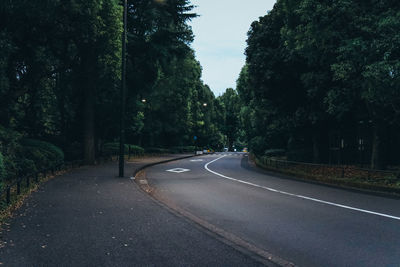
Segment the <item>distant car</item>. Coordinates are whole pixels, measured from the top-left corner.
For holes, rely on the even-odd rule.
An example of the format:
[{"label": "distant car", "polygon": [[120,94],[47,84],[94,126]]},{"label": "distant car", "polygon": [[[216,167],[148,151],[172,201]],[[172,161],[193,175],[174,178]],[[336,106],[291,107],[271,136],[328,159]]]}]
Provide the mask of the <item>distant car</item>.
[{"label": "distant car", "polygon": [[248,148],[245,147],[245,149],[244,147],[242,151],[247,153],[248,152]]}]

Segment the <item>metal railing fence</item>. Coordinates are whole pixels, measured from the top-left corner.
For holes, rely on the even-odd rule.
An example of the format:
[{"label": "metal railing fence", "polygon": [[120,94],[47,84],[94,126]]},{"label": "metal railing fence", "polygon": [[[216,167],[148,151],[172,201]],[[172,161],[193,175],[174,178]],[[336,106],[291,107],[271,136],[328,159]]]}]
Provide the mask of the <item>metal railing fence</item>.
[{"label": "metal railing fence", "polygon": [[78,161],[73,161],[61,163],[50,168],[44,169],[24,175],[15,179],[10,183],[3,186],[4,187],[0,192],[0,207],[2,208],[6,206],[10,205],[13,199],[18,197],[23,191],[31,188],[33,184],[38,184],[49,175],[54,175],[58,171],[59,171],[82,165],[82,160],[76,160]]},{"label": "metal railing fence", "polygon": [[319,164],[299,162],[289,161],[272,158],[268,157],[255,158],[260,163],[266,167],[280,171],[296,174],[302,174],[315,177],[351,179],[357,179],[363,181],[377,182],[379,181],[396,182],[400,183],[400,171],[384,170],[378,170],[363,168],[351,165],[337,165]]}]

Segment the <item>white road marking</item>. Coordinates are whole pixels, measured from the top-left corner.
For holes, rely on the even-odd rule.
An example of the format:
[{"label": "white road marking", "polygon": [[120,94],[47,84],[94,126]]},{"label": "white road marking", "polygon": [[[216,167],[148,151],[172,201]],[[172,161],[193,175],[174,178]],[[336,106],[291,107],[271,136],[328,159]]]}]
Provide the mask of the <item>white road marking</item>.
[{"label": "white road marking", "polygon": [[201,162],[205,160],[202,159],[194,159],[189,161],[193,162]]},{"label": "white road marking", "polygon": [[181,173],[186,172],[191,170],[189,169],[177,168],[173,168],[175,169],[170,169],[165,171],[177,173]]},{"label": "white road marking", "polygon": [[396,220],[400,220],[400,217],[398,217],[391,215],[367,210],[353,207],[340,204],[309,197],[295,194],[263,186],[237,179],[223,175],[208,168],[208,164],[209,165],[214,162],[225,157],[227,155],[224,155],[211,161],[204,165],[204,168],[208,171],[216,175],[229,180],[240,183],[267,190],[273,192],[282,194],[311,201],[342,208],[356,211],[360,212],[374,215],[388,218]]}]

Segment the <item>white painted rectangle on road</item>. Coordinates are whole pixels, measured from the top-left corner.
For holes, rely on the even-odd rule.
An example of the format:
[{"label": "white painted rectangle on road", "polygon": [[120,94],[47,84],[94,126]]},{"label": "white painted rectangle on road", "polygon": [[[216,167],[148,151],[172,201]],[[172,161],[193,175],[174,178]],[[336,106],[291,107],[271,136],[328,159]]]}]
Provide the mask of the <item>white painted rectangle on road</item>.
[{"label": "white painted rectangle on road", "polygon": [[178,168],[173,168],[175,169],[170,169],[165,171],[177,173],[181,173],[190,171],[190,169]]}]

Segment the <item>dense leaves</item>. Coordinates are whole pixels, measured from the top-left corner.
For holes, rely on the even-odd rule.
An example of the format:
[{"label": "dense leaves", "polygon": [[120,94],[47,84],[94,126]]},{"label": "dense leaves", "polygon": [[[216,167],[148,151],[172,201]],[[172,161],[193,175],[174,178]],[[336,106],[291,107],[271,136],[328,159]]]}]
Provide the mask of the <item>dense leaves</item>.
[{"label": "dense leaves", "polygon": [[399,37],[399,3],[394,1],[374,1],[341,0],[329,1],[307,0],[279,0],[268,14],[252,24],[248,35],[247,62],[238,80],[238,90],[242,103],[246,105],[240,112],[240,118],[246,125],[246,136],[251,148],[259,154],[270,148],[282,148],[288,150],[293,157],[316,162],[345,163],[370,163],[372,168],[383,168],[389,163],[396,163],[395,151],[399,150],[399,139],[395,133],[400,128],[399,113],[399,54],[400,50]]},{"label": "dense leaves", "polygon": [[[122,0],[88,0],[62,1],[52,0],[39,2],[10,0],[0,2],[0,150],[4,158],[2,162],[6,171],[5,176],[13,178],[29,169],[49,167],[63,160],[63,151],[67,160],[84,159],[86,163],[94,163],[97,156],[112,154],[115,147],[109,144],[118,141],[119,132],[121,71]],[[218,104],[209,87],[203,84],[201,77],[201,67],[189,45],[194,36],[187,22],[197,16],[191,12],[193,8],[187,0],[154,1],[150,0],[128,0],[127,83],[126,112],[125,116],[127,142],[134,153],[144,153],[139,146],[158,148],[178,147],[180,151],[185,151],[182,147],[195,146],[207,148],[211,146],[222,146],[222,139],[215,121],[218,113]],[[49,143],[56,144],[61,150]]]}]

